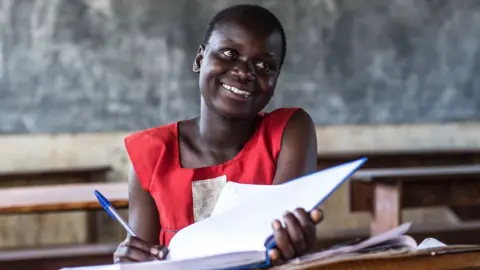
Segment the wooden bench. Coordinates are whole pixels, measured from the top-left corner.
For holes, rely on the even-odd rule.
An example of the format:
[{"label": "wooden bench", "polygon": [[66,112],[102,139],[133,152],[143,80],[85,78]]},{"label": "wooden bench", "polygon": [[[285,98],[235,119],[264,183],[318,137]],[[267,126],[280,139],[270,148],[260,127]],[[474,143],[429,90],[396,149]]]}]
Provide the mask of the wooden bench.
[{"label": "wooden bench", "polygon": [[126,208],[128,205],[128,183],[89,183],[87,184],[69,184],[53,186],[22,187],[16,188],[8,188],[0,189],[0,214],[31,213],[90,210],[98,210],[102,207],[98,202],[93,192],[96,188],[117,208]]},{"label": "wooden bench", "polygon": [[[105,182],[107,173],[111,171],[111,166],[85,166],[72,168],[68,167],[64,168],[49,168],[30,170],[0,171],[0,190],[4,188],[33,187],[49,185],[60,185],[72,183],[86,183]],[[87,217],[88,229],[87,242],[97,242],[97,220],[96,213],[90,212]]]},{"label": "wooden bench", "polygon": [[[78,211],[88,211],[87,231],[89,230],[87,244],[62,246],[50,246],[30,248],[21,247],[14,249],[4,249],[0,251],[0,263],[2,270],[25,269],[55,270],[64,267],[83,265],[107,264],[112,262],[112,255],[118,243],[102,244],[96,243],[96,237],[92,237],[92,232],[96,235],[96,211],[102,209],[93,192],[96,189],[102,192],[112,203],[115,207],[120,209],[128,207],[128,192],[127,183],[104,183],[105,174],[110,168],[101,167],[72,169],[63,170],[59,169],[54,170],[19,172],[0,172],[0,182],[4,188],[0,188],[0,214],[21,214]],[[19,187],[12,187],[13,183]]]},{"label": "wooden bench", "polygon": [[90,167],[66,168],[50,168],[31,170],[0,171],[0,187],[8,187],[48,185],[55,184],[77,183],[81,182],[85,183],[98,182],[104,182],[107,173],[112,170],[110,166],[88,166]]},{"label": "wooden bench", "polygon": [[368,161],[362,166],[362,169],[379,168],[402,168],[442,166],[467,165],[480,164],[480,149],[427,149],[423,150],[394,150],[351,152],[327,153],[320,153],[317,157],[317,167],[321,169],[348,161],[364,157],[368,157]]},{"label": "wooden bench", "polygon": [[[418,169],[426,175],[433,173],[428,168],[448,167],[454,171],[449,172],[455,174],[460,170],[464,171],[463,176],[468,177],[465,172],[468,166],[480,164],[480,149],[425,149],[421,150],[395,150],[352,152],[322,153],[318,155],[317,168],[321,169],[348,161],[367,156],[368,160],[361,169],[354,177],[367,176],[369,172],[390,173],[394,170],[393,174],[401,178],[399,174],[419,173]],[[418,242],[427,237],[434,237],[442,240],[450,244],[479,244],[480,240],[478,236],[480,225],[476,222],[470,222],[469,224],[451,225],[442,224],[437,226],[433,226],[414,223],[410,233]],[[431,181],[425,180],[424,176],[415,180],[409,181],[407,187],[403,184],[402,195],[406,199],[406,194],[415,191],[415,187],[409,188],[418,180],[418,185],[431,187],[426,194],[437,197],[437,192],[443,196],[449,193],[456,198],[457,202],[449,204],[462,206],[450,206],[454,213],[463,220],[478,220],[480,216],[474,206],[464,206],[472,204],[459,203],[460,198],[456,197],[459,191],[453,190],[458,187],[455,183],[451,186],[443,184],[438,187]],[[371,182],[353,179],[348,183],[350,190],[349,199],[350,209],[354,211],[367,211],[373,214],[374,208],[374,190]],[[370,230],[363,229],[343,230],[336,232],[333,236],[329,235],[321,236],[317,245],[319,249],[330,245],[356,238],[368,236],[376,225],[372,225]],[[472,184],[476,180],[461,178],[464,186]],[[414,201],[407,199],[401,202],[407,204],[407,208],[413,208]],[[449,182],[448,178],[452,179],[453,175],[448,176],[441,176],[442,180],[437,177],[437,181]],[[397,214],[392,214],[389,220],[395,222],[395,216],[400,223],[400,219]],[[435,174],[448,173],[445,169],[435,172]],[[420,198],[428,201],[430,196],[424,196]],[[416,193],[419,197],[422,193]]]},{"label": "wooden bench", "polygon": [[113,263],[113,254],[118,244],[86,244],[88,245],[63,246],[44,248],[34,248],[18,250],[2,250],[0,253],[0,269],[5,270],[33,269],[38,270],[57,270],[66,267],[87,266],[109,264]]},{"label": "wooden bench", "polygon": [[398,226],[401,222],[401,209],[420,207],[440,206],[455,207],[463,207],[480,206],[480,165],[467,165],[461,166],[413,168],[379,169],[360,170],[352,176],[350,186],[350,211],[371,211],[373,218],[371,233],[376,234]]}]

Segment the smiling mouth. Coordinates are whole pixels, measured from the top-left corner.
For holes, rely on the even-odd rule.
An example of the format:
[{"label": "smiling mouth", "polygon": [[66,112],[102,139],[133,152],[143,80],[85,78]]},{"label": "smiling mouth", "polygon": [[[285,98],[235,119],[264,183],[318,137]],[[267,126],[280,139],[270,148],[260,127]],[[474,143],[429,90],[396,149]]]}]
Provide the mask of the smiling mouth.
[{"label": "smiling mouth", "polygon": [[253,93],[243,90],[239,89],[235,87],[225,84],[222,83],[221,86],[231,92],[237,95],[243,96],[243,97],[247,98],[251,96],[252,94]]}]

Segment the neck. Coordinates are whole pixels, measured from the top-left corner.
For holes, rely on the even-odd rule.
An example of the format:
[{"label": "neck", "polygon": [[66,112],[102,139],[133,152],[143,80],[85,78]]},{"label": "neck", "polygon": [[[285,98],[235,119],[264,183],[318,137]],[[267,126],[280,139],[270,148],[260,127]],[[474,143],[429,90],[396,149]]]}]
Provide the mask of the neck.
[{"label": "neck", "polygon": [[250,138],[254,132],[255,128],[255,118],[247,119],[231,119],[221,116],[210,110],[207,105],[202,103],[200,116],[198,120],[198,133],[202,142],[209,148],[218,148],[223,149],[230,148],[241,149]]}]

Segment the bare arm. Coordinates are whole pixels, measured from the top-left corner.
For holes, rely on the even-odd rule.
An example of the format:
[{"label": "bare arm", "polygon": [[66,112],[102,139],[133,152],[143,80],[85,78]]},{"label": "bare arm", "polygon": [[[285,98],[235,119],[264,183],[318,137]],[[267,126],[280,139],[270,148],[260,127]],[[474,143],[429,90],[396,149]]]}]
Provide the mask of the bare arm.
[{"label": "bare arm", "polygon": [[139,238],[150,244],[158,244],[159,242],[160,225],[158,212],[154,201],[150,194],[142,188],[132,166],[130,166],[129,181],[129,224],[137,234]]},{"label": "bare arm", "polygon": [[132,227],[133,231],[137,233],[137,237],[129,235],[118,247],[114,254],[114,263],[135,262],[139,262],[163,259],[168,251],[165,247],[159,247],[159,241],[160,225],[158,212],[154,201],[150,194],[143,189],[131,165],[129,176],[129,225]]},{"label": "bare arm", "polygon": [[[282,140],[282,147],[278,158],[276,171],[273,183],[280,184],[290,180],[316,171],[317,157],[317,146],[315,128],[311,117],[304,110],[298,110],[292,117],[285,128]],[[274,236],[277,246],[276,250],[271,251],[270,256],[274,265],[277,265],[294,257],[302,255],[311,250],[316,240],[316,230],[315,225],[322,220],[322,215],[317,209],[308,214],[304,209],[297,209],[293,212],[285,213],[283,219],[285,223],[285,227],[277,220],[273,221],[272,225],[274,232]]]},{"label": "bare arm", "polygon": [[280,184],[284,182],[316,171],[317,161],[317,141],[314,123],[309,115],[303,110],[298,110],[291,118],[284,131],[281,150],[277,162],[277,166],[273,184]]}]

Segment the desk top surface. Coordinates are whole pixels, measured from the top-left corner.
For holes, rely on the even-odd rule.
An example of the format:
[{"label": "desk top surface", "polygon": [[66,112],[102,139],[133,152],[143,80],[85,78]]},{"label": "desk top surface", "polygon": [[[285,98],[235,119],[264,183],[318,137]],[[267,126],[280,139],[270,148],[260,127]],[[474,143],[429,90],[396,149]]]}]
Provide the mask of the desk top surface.
[{"label": "desk top surface", "polygon": [[402,180],[407,180],[417,178],[424,178],[425,180],[438,178],[439,177],[450,177],[454,176],[471,177],[480,177],[480,165],[460,165],[456,166],[444,166],[430,167],[408,168],[380,169],[366,169],[357,171],[352,177],[352,180],[369,181],[373,181],[379,179],[394,179],[405,178]]},{"label": "desk top surface", "polygon": [[114,207],[126,207],[128,204],[128,183],[89,183],[87,184],[69,184],[50,186],[20,187],[0,189],[0,214],[15,213],[27,213],[57,211],[81,210],[94,209],[102,209],[94,194],[94,190],[98,190],[112,203]]},{"label": "desk top surface", "polygon": [[400,270],[406,269],[413,270],[420,270],[433,269],[437,270],[446,269],[479,269],[480,265],[480,249],[478,247],[468,250],[470,248],[454,247],[439,248],[440,251],[450,250],[454,252],[447,254],[431,253],[431,251],[420,251],[409,253],[402,253],[396,254],[389,253],[366,255],[309,262],[304,264],[297,264],[293,263],[279,267],[272,268],[272,270],[339,270]]},{"label": "desk top surface", "polygon": [[73,167],[69,167],[59,168],[61,167],[53,168],[36,169],[20,170],[13,170],[9,171],[5,170],[0,170],[0,179],[2,180],[14,177],[25,177],[47,175],[59,175],[64,176],[62,175],[83,174],[102,174],[112,170],[111,166],[105,165],[101,165],[97,166],[93,166]]},{"label": "desk top surface", "polygon": [[[476,250],[466,251],[448,254],[438,254],[432,255],[431,251],[403,252],[397,253],[387,252],[368,255],[357,255],[349,257],[328,259],[302,263],[292,263],[276,267],[269,268],[272,270],[403,270],[407,269],[412,270],[426,270],[433,269],[437,270],[448,269],[478,269],[480,266],[480,250],[477,246]],[[112,265],[88,268],[77,267],[68,269],[82,270],[119,269]],[[459,251],[463,248],[453,247],[446,247],[439,250],[455,250]],[[136,267],[132,264],[130,269],[151,269],[151,267]],[[158,267],[158,269],[174,269],[174,267]]]}]

